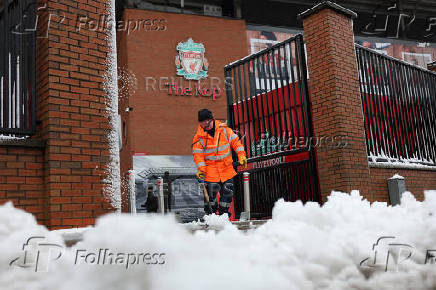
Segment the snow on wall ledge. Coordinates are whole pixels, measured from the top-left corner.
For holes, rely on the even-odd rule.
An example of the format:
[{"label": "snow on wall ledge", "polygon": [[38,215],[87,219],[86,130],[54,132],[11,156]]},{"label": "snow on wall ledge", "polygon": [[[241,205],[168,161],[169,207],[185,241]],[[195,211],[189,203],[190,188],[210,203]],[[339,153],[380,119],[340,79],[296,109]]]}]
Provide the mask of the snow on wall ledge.
[{"label": "snow on wall ledge", "polygon": [[[436,191],[427,191],[423,202],[416,201],[410,193],[403,194],[402,205],[393,207],[377,202],[371,204],[355,191],[350,194],[333,192],[321,208],[317,203],[285,202],[281,200],[275,204],[272,220],[256,229],[245,232],[238,231],[231,223],[225,222],[221,231],[198,231],[193,234],[185,227],[176,223],[174,216],[113,214],[108,214],[98,219],[95,228],[85,231],[83,241],[70,248],[65,248],[59,234],[38,225],[32,215],[15,208],[9,203],[0,207],[0,289],[80,289],[84,290],[141,289],[257,289],[436,289],[436,266],[426,250],[436,249]],[[27,248],[27,268],[22,268],[24,256],[23,245],[32,236],[43,236],[49,243],[62,245],[62,255],[57,259],[55,248],[46,272],[41,271],[35,272],[35,264],[30,255],[36,248]],[[388,249],[392,252],[385,272],[386,255]],[[108,253],[120,258],[109,264]],[[377,240],[377,265],[373,262]],[[399,257],[396,244],[402,244]],[[144,253],[157,254],[154,259]],[[98,257],[99,252],[107,258]],[[145,263],[154,260],[157,264]]]},{"label": "snow on wall ledge", "polygon": [[379,155],[374,155],[371,151],[368,157],[368,162],[370,167],[389,168],[397,168],[410,169],[421,170],[419,169],[426,170],[436,170],[436,163],[432,160],[420,159],[416,157],[408,158],[396,159],[398,158],[392,158],[384,154],[383,150]]},{"label": "snow on wall ledge", "polygon": [[[117,63],[116,36],[115,25],[111,25],[111,29],[107,36],[107,41],[109,48],[107,59],[107,71],[104,77],[104,89],[107,95],[107,111],[111,128],[108,137],[109,144],[110,158],[107,168],[105,183],[104,194],[112,206],[117,212],[121,212],[121,190],[120,167],[119,147],[118,126],[118,98]],[[115,0],[110,0],[107,13],[109,15],[109,19],[115,19]]]}]

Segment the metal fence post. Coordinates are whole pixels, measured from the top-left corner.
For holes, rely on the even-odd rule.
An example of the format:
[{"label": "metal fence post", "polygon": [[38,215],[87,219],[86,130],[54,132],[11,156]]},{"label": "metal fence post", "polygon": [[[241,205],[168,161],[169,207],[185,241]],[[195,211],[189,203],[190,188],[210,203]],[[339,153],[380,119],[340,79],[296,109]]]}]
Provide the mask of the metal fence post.
[{"label": "metal fence post", "polygon": [[248,220],[250,220],[250,196],[249,177],[250,173],[246,172],[244,172],[243,175],[244,193],[244,206],[245,218]]},{"label": "metal fence post", "polygon": [[160,177],[157,179],[158,195],[158,213],[164,214],[165,210],[164,201],[164,194],[163,183],[163,179],[164,178]]},{"label": "metal fence post", "polygon": [[136,201],[135,184],[135,180],[134,171],[132,170],[128,170],[127,175],[127,181],[129,200],[129,206],[130,212],[136,214]]},{"label": "metal fence post", "polygon": [[388,186],[388,192],[390,201],[392,206],[398,205],[401,204],[401,199],[402,195],[406,190],[405,181],[404,177],[400,176],[396,173],[395,175],[387,180]]}]

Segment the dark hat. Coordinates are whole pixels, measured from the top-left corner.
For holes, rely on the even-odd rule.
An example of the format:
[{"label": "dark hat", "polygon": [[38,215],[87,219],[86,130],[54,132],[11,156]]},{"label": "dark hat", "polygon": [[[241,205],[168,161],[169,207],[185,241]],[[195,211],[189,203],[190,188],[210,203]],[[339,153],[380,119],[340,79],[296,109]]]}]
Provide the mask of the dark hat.
[{"label": "dark hat", "polygon": [[213,119],[213,117],[212,112],[207,109],[203,109],[198,112],[198,121],[201,122],[208,119]]}]

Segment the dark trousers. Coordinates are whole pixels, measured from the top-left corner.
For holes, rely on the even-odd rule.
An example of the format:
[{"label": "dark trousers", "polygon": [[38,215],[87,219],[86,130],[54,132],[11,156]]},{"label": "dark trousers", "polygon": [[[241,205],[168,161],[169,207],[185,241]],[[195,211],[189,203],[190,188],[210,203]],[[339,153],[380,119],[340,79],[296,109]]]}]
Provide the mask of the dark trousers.
[{"label": "dark trousers", "polygon": [[164,204],[165,212],[171,212],[172,195],[172,193],[170,192],[164,192]]},{"label": "dark trousers", "polygon": [[[209,197],[211,207],[214,214],[218,209],[220,215],[228,212],[230,205],[232,201],[234,188],[233,179],[230,179],[224,182],[205,182]],[[205,213],[210,214],[208,207],[205,200]],[[219,203],[218,205],[216,198],[219,191],[220,195]]]}]

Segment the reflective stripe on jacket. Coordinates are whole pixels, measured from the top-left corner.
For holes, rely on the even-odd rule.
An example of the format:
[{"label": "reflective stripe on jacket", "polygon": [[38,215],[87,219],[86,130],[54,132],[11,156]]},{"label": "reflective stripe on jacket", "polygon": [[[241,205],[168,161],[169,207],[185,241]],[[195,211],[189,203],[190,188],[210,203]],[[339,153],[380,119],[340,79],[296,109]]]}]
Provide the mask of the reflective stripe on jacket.
[{"label": "reflective stripe on jacket", "polygon": [[238,157],[246,155],[244,148],[239,139],[239,138],[227,125],[215,120],[215,132],[214,137],[211,136],[199,125],[193,140],[193,145],[192,145],[194,161],[198,170],[205,172],[205,180],[211,182],[227,181],[236,175],[236,173],[232,166],[233,158],[232,160],[231,148],[237,153]]}]

